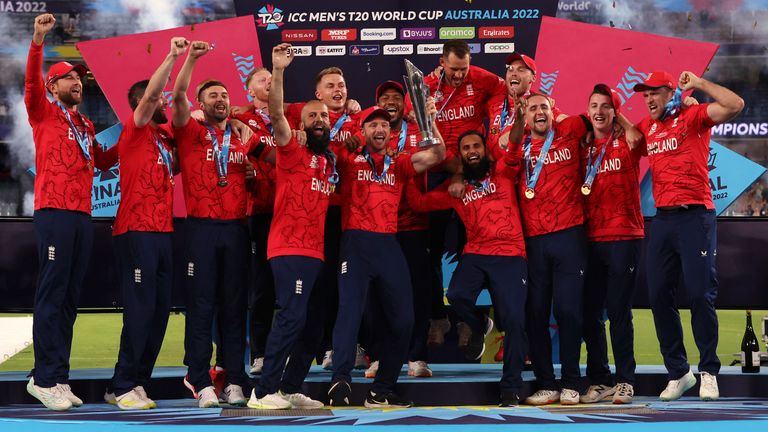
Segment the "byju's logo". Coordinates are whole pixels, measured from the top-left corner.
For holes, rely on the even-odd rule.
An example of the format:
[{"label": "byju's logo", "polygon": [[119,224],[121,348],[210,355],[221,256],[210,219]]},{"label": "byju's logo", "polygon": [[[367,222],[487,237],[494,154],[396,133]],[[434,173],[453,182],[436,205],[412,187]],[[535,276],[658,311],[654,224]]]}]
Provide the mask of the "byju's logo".
[{"label": "byju's logo", "polygon": [[283,25],[284,16],[282,10],[270,4],[268,4],[259,10],[257,15],[258,17],[257,21],[258,27],[265,28],[268,30],[274,30]]},{"label": "byju's logo", "polygon": [[635,85],[643,83],[648,76],[646,73],[636,71],[632,66],[629,66],[621,78],[619,83],[615,86],[621,98],[622,105],[635,94],[633,89]]}]

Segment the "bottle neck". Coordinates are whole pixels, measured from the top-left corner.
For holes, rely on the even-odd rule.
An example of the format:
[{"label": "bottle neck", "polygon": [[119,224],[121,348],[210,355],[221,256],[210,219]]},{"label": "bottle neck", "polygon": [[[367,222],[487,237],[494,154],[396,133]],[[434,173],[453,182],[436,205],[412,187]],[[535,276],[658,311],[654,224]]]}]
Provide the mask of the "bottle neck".
[{"label": "bottle neck", "polygon": [[748,310],[746,313],[746,328],[753,331],[752,318],[751,311]]}]

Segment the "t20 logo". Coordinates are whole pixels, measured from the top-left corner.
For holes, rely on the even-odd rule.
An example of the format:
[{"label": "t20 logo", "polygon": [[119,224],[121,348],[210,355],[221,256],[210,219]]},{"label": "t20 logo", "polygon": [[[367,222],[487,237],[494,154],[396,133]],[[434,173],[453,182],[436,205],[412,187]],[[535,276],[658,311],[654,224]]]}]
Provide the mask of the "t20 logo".
[{"label": "t20 logo", "polygon": [[273,30],[278,28],[283,25],[284,15],[282,9],[278,8],[271,4],[267,4],[267,5],[259,9],[257,22],[258,26],[267,30]]}]

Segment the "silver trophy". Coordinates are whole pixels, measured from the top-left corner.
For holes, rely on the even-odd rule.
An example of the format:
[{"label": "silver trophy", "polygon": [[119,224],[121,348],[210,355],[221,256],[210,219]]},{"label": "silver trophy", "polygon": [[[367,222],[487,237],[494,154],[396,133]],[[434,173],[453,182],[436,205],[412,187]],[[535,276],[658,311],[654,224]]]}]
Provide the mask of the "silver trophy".
[{"label": "silver trophy", "polygon": [[417,144],[421,147],[426,147],[435,145],[439,145],[441,141],[433,135],[433,119],[426,111],[426,105],[427,99],[430,95],[428,86],[424,82],[424,73],[407,59],[404,60],[407,75],[403,76],[407,90],[410,95],[416,120],[422,136],[422,140]]}]

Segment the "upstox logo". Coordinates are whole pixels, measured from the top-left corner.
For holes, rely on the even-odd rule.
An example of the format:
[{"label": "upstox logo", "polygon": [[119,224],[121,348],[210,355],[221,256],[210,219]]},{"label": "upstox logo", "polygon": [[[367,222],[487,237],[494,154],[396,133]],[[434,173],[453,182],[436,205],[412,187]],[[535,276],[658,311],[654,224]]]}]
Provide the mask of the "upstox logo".
[{"label": "upstox logo", "polygon": [[439,39],[469,39],[475,37],[475,27],[441,27],[439,30]]},{"label": "upstox logo", "polygon": [[413,54],[413,44],[398,44],[396,45],[384,45],[383,52],[384,50],[384,55],[409,55]]}]

